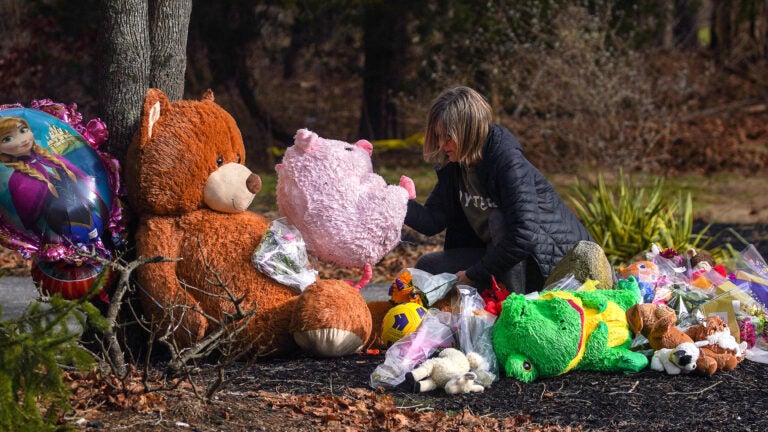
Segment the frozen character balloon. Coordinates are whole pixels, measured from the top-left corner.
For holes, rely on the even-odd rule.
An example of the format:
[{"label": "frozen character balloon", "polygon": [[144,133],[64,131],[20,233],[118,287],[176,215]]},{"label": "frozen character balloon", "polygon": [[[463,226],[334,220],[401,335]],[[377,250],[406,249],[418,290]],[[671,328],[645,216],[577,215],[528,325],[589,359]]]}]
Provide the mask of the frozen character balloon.
[{"label": "frozen character balloon", "polygon": [[101,264],[86,255],[91,254],[107,259],[112,257],[112,247],[122,245],[125,227],[122,217],[122,206],[118,197],[120,187],[118,162],[98,149],[98,145],[106,140],[107,132],[101,120],[92,120],[85,126],[81,124],[82,116],[76,111],[74,103],[68,106],[45,100],[33,101],[33,109],[25,108],[17,104],[0,106],[0,245],[17,251],[26,258],[34,257],[32,275],[35,281],[54,292],[62,292],[66,298],[76,298],[88,290],[91,281],[102,271]]},{"label": "frozen character balloon", "polygon": [[27,121],[20,117],[9,116],[0,118],[0,162],[13,171],[8,180],[8,192],[15,211],[25,228],[39,236],[42,248],[66,247],[68,241],[75,245],[93,245],[99,249],[103,248],[100,238],[109,209],[96,188],[94,178],[87,175],[68,160],[38,145]]}]

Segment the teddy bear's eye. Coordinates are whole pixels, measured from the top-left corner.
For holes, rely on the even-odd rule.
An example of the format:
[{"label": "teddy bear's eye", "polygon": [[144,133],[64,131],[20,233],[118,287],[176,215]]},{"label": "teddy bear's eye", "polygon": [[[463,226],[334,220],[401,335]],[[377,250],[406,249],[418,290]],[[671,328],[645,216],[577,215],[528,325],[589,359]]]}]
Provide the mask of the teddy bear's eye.
[{"label": "teddy bear's eye", "polygon": [[346,151],[351,151],[349,152],[353,151],[353,148],[348,146],[346,147],[345,148]]},{"label": "teddy bear's eye", "polygon": [[222,166],[223,162],[223,158],[220,156],[219,156],[216,161],[216,162],[218,166]]},{"label": "teddy bear's eye", "polygon": [[528,372],[530,372],[532,368],[532,366],[530,362],[526,361],[524,361],[522,365],[523,369]]}]

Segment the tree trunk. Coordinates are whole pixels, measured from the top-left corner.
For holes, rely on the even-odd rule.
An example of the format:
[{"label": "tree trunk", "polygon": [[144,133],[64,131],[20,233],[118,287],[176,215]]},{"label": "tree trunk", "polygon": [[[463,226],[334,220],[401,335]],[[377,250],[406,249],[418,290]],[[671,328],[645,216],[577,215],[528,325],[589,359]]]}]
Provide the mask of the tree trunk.
[{"label": "tree trunk", "polygon": [[110,134],[105,150],[124,163],[127,148],[138,125],[144,95],[149,85],[150,67],[150,42],[147,29],[148,15],[148,8],[145,0],[114,0],[101,2],[101,13],[102,21],[100,38],[102,56],[99,83],[99,95],[101,116],[106,123]]},{"label": "tree trunk", "polygon": [[408,9],[398,1],[366,3],[363,22],[365,59],[363,77],[363,96],[359,135],[370,140],[403,137],[398,120],[397,108],[393,101],[393,97],[399,90],[402,80],[400,70],[404,65],[406,51],[409,41],[407,34],[407,19],[403,16]]},{"label": "tree trunk", "polygon": [[181,99],[184,93],[187,37],[192,6],[192,0],[154,0],[150,2],[149,15],[149,26],[151,49],[151,66],[150,87],[159,88],[173,101]]},{"label": "tree trunk", "polygon": [[661,38],[661,45],[664,50],[671,50],[674,46],[674,35],[675,13],[675,6],[674,2],[668,1],[663,3],[660,13],[664,16],[661,21],[663,26]]},{"label": "tree trunk", "polygon": [[712,36],[711,47],[717,60],[721,64],[727,63],[730,54],[732,42],[733,8],[733,0],[715,0],[713,3],[712,28]]}]

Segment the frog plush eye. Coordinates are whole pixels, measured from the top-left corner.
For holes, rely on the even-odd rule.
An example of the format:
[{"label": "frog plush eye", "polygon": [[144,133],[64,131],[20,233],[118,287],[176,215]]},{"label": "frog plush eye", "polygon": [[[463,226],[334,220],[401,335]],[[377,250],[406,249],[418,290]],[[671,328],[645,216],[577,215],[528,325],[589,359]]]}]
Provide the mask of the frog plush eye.
[{"label": "frog plush eye", "polygon": [[538,378],[539,373],[533,363],[525,356],[517,354],[518,355],[513,354],[508,360],[504,368],[507,375],[523,382],[531,382]]}]

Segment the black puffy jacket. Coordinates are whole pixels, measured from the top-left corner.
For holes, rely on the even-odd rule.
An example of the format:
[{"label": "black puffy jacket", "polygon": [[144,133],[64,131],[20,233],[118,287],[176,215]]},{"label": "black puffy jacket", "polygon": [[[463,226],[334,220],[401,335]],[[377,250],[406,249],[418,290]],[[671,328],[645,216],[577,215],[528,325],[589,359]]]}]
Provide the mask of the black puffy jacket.
[{"label": "black puffy jacket", "polygon": [[[504,218],[507,233],[496,246],[489,248],[482,260],[466,270],[467,277],[474,281],[488,281],[491,274],[500,275],[513,266],[530,256],[538,266],[542,275],[545,279],[561,259],[581,240],[594,241],[584,226],[565,204],[548,181],[524,156],[519,142],[510,131],[500,125],[492,125],[483,148],[483,157],[477,166],[477,174],[488,196],[498,204]],[[446,229],[444,249],[486,247],[471,227],[460,205],[459,196],[460,167],[458,163],[450,163],[436,169],[438,182],[423,206],[415,200],[409,200],[405,224],[425,235],[434,235]]]}]

